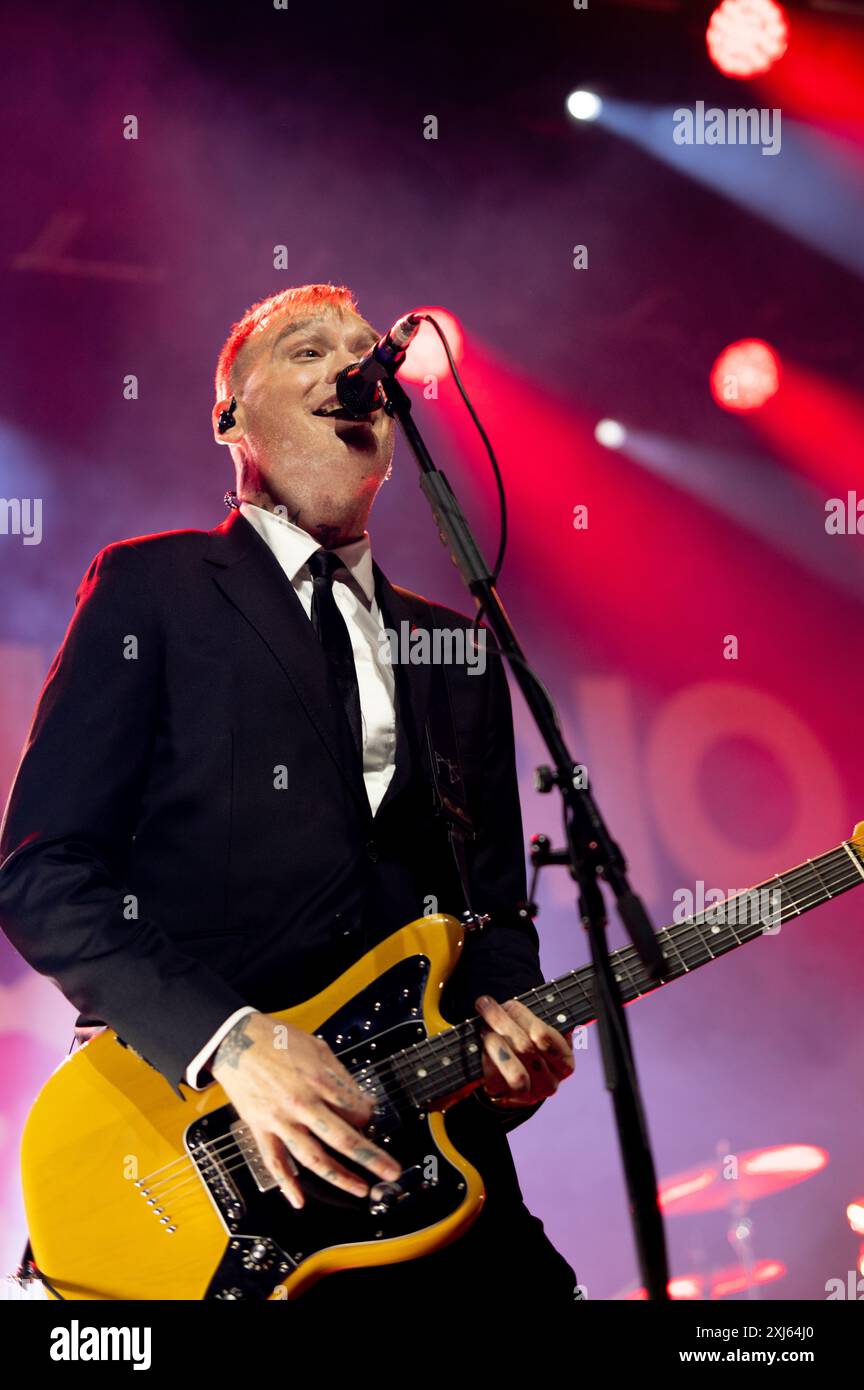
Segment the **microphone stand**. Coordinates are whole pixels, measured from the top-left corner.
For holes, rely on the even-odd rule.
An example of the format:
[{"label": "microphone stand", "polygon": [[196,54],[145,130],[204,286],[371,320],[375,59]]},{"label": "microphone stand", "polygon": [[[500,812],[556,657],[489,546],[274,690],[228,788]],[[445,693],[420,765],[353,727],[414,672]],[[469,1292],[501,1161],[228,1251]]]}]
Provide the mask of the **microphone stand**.
[{"label": "microphone stand", "polygon": [[581,772],[564,742],[555,710],[542,688],[534,679],[474,537],[444,474],[435,466],[411,413],[411,400],[392,373],[381,381],[386,412],[397,419],[420,468],[420,487],[430,505],[441,537],[496,639],[499,651],[507,660],[555,766],[538,769],[538,789],[546,791],[557,785],[563,800],[567,850],[546,852],[546,862],[567,863],[578,887],[580,919],[590,939],[597,1018],[606,1088],[611,1092],[642,1280],[650,1300],[668,1300],[668,1265],[663,1224],[657,1201],[656,1176],[623,1003],[611,966],[606,938],[607,915],[598,880],[602,877],[615,894],[619,915],[651,980],[662,979],[663,957],[644,905],[628,884],[625,858],[611,836],[588,789],[581,786]]}]

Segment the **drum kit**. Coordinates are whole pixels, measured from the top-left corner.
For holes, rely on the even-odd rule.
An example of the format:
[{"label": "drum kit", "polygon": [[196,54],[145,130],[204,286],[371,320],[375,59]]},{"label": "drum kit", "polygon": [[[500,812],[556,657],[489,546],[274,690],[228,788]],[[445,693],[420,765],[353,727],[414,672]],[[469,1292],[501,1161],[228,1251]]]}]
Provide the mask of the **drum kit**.
[{"label": "drum kit", "polygon": [[[755,1258],[753,1247],[753,1222],[750,1211],[754,1203],[805,1181],[821,1171],[828,1163],[828,1152],[817,1146],[798,1143],[751,1150],[741,1154],[730,1154],[727,1145],[720,1144],[715,1158],[663,1180],[658,1185],[658,1202],[665,1218],[725,1211],[729,1219],[727,1235],[737,1260],[729,1266],[678,1275],[670,1279],[669,1292],[671,1299],[716,1300],[735,1295],[758,1299],[762,1288],[783,1278],[788,1271],[781,1260]],[[622,1300],[646,1299],[645,1288],[629,1288],[612,1297]]]}]

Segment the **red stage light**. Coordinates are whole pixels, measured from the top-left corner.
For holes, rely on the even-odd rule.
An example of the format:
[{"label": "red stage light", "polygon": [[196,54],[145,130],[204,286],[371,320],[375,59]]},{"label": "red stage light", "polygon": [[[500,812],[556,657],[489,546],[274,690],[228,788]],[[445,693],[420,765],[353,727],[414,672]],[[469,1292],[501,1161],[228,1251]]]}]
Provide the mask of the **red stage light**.
[{"label": "red stage light", "polygon": [[699,1276],[687,1275],[670,1278],[667,1288],[669,1297],[674,1300],[702,1300],[703,1283]]},{"label": "red stage light", "polygon": [[[687,1274],[672,1277],[666,1287],[671,1300],[718,1300],[724,1297],[745,1292],[751,1288],[773,1282],[785,1277],[788,1270],[782,1261],[763,1259],[756,1262],[749,1271],[734,1266],[709,1272],[705,1275]],[[623,1301],[647,1301],[647,1292],[643,1286],[625,1293]]]},{"label": "red stage light", "polygon": [[710,1298],[716,1300],[732,1295],[746,1292],[751,1288],[775,1281],[784,1277],[788,1271],[782,1261],[763,1259],[756,1262],[749,1271],[734,1266],[712,1274]]},{"label": "red stage light", "polygon": [[728,346],[716,359],[711,372],[711,392],[717,404],[730,411],[745,412],[758,409],[777,392],[780,380],[780,366],[778,356],[766,342],[756,339],[742,339]]},{"label": "red stage light", "polygon": [[[701,1276],[694,1274],[686,1274],[672,1277],[667,1284],[667,1292],[670,1299],[675,1300],[687,1300],[702,1301],[704,1292],[704,1281]],[[623,1295],[623,1301],[647,1301],[647,1291],[643,1286],[632,1290]]]},{"label": "red stage light", "polygon": [[[440,378],[449,374],[449,366],[443,345],[432,325],[424,321],[419,331],[407,350],[405,362],[399,373],[403,380],[424,384],[429,377]],[[456,364],[461,361],[463,337],[458,321],[447,311],[439,307],[421,307],[413,312],[432,314],[446,336]]]},{"label": "red stage light", "polygon": [[788,24],[782,7],[772,0],[724,0],[711,15],[707,28],[706,39],[709,55],[720,71],[729,76],[744,78],[755,76],[768,71],[786,52],[789,36]]}]

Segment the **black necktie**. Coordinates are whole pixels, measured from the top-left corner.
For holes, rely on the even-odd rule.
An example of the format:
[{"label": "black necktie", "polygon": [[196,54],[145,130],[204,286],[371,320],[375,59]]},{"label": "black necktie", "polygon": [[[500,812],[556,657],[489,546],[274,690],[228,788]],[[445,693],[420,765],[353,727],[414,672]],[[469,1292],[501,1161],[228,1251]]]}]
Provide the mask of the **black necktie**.
[{"label": "black necktie", "polygon": [[363,752],[361,710],[357,677],[351,641],[346,623],[335,601],[332,589],[333,574],[336,569],[346,567],[340,557],[333,552],[320,549],[310,556],[306,563],[313,577],[313,592],[311,608],[311,623],[331,663],[361,764]]}]

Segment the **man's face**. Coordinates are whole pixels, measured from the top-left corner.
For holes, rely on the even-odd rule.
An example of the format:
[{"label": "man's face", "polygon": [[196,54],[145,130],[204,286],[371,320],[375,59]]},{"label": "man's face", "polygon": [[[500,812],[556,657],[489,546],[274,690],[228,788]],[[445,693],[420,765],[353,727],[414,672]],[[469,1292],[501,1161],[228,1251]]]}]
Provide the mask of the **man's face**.
[{"label": "man's face", "polygon": [[236,394],[243,407],[243,446],[252,483],[289,507],[289,514],[299,510],[298,524],[305,527],[319,519],[315,512],[341,511],[355,500],[368,509],[381,484],[394,452],[393,420],[381,408],[359,422],[330,418],[324,412],[339,406],[334,383],[340,371],[363,355],[380,336],[356,313],[323,308],[299,317],[283,314],[245,344],[237,360],[239,383]]}]

